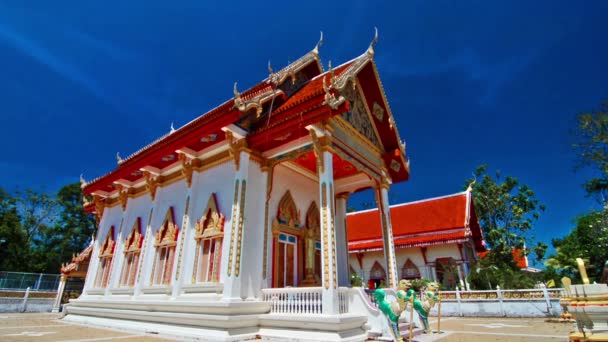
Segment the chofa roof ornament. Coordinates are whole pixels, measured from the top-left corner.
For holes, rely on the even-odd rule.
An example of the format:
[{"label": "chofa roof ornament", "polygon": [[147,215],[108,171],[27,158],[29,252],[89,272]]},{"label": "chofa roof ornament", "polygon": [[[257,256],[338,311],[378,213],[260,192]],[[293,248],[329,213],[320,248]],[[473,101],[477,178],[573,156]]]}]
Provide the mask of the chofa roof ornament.
[{"label": "chofa roof ornament", "polygon": [[320,31],[320,38],[314,49],[312,51],[313,54],[318,55],[320,46],[322,46],[324,42],[323,37],[323,31]]},{"label": "chofa roof ornament", "polygon": [[374,37],[369,46],[367,50],[367,53],[371,56],[375,55],[374,54],[374,47],[377,45],[379,37],[377,27],[374,27],[375,33]]}]

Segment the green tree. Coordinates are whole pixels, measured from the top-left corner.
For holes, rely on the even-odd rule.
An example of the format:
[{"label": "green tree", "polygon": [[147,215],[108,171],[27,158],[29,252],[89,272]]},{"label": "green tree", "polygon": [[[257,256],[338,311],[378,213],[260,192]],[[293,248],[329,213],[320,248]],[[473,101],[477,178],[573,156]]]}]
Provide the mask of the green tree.
[{"label": "green tree", "polygon": [[95,222],[93,217],[85,212],[82,203],[83,194],[81,190],[80,183],[73,183],[62,187],[57,194],[58,216],[53,226],[45,232],[45,239],[47,242],[43,251],[45,262],[43,266],[45,272],[56,273],[59,269],[62,262],[66,262],[70,260],[72,255],[79,252],[86,247],[95,229]]},{"label": "green tree", "polygon": [[597,170],[597,176],[587,181],[584,185],[584,187],[588,194],[597,198],[602,204],[606,204],[608,200],[608,101],[605,101],[598,110],[582,113],[577,116],[577,128],[575,131],[576,142],[573,147],[579,158],[579,167],[587,166]]},{"label": "green tree", "polygon": [[556,250],[556,253],[550,256],[545,263],[546,265],[556,269],[562,276],[569,276],[576,282],[580,282],[580,277],[577,275],[578,269],[576,262],[576,258],[581,258],[585,261],[589,279],[599,281],[600,279],[604,264],[608,258],[608,216],[606,210],[599,210],[581,216],[576,219],[576,227],[565,237],[553,240],[552,243]]},{"label": "green tree", "polygon": [[0,189],[0,270],[7,271],[22,271],[27,270],[28,257],[30,256],[30,252],[26,237],[21,226],[21,220],[17,208],[16,199],[1,188]]},{"label": "green tree", "polygon": [[[487,165],[483,165],[474,170],[475,182],[473,194],[474,202],[478,219],[484,233],[484,237],[490,251],[487,257],[491,264],[502,267],[506,265],[515,270],[516,266],[512,253],[513,249],[521,249],[527,254],[528,250],[524,250],[527,235],[533,228],[534,223],[539,217],[541,212],[545,210],[545,206],[536,198],[534,192],[526,185],[521,185],[517,179],[511,176],[503,177],[498,170],[493,177],[487,173]],[[543,254],[546,249],[546,244],[540,244],[532,249]],[[470,179],[465,184],[472,184],[474,180]],[[529,237],[528,245],[532,245]]]}]

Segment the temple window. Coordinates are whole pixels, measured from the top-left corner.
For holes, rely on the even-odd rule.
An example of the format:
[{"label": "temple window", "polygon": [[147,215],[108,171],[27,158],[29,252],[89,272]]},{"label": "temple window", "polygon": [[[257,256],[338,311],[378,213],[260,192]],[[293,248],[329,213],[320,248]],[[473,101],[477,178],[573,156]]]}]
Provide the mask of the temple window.
[{"label": "temple window", "polygon": [[437,281],[444,286],[449,289],[453,289],[458,283],[458,270],[456,262],[453,258],[449,257],[450,258],[438,258],[436,261],[436,271]]},{"label": "temple window", "polygon": [[416,279],[420,278],[420,274],[419,270],[415,264],[409,259],[407,259],[403,266],[402,271],[401,278],[404,279]]},{"label": "temple window", "polygon": [[300,278],[305,258],[310,257],[303,254],[302,242],[307,232],[300,224],[299,217],[299,213],[290,192],[287,191],[279,203],[277,215],[272,227],[274,238],[274,272],[273,283],[275,287],[297,286]]},{"label": "temple window", "polygon": [[109,230],[106,239],[102,245],[100,249],[99,256],[99,265],[96,276],[94,284],[95,288],[103,288],[107,287],[108,282],[112,263],[115,245],[115,242],[113,238],[114,234],[114,225]]},{"label": "temple window", "polygon": [[207,207],[202,216],[196,223],[194,240],[196,240],[196,254],[194,263],[193,282],[197,283],[212,282],[214,283],[219,282],[219,274],[223,236],[224,220],[224,215],[219,212],[215,195],[216,194],[212,194],[209,199]]},{"label": "temple window", "polygon": [[120,280],[120,287],[134,287],[138,267],[143,237],[141,233],[141,219],[137,218],[128,237],[126,238],[124,248],[124,260]]},{"label": "temple window", "polygon": [[156,253],[154,261],[152,276],[152,285],[169,285],[170,283],[178,233],[178,229],[174,222],[173,209],[169,208],[162,225],[155,235],[155,243]]},{"label": "temple window", "polygon": [[376,260],[372,267],[370,272],[370,276],[368,285],[370,289],[373,289],[378,288],[382,286],[386,286],[386,272],[383,266],[377,261]]}]

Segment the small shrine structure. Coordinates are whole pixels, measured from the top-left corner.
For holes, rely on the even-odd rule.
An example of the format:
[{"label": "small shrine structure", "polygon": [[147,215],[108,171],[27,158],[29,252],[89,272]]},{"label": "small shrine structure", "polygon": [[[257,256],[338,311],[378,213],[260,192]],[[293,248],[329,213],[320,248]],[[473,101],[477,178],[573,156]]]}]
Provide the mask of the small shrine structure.
[{"label": "small shrine structure", "polygon": [[[390,206],[398,279],[413,279],[424,278],[439,282],[449,289],[457,286],[468,288],[466,281],[471,266],[478,258],[478,254],[486,251],[481,229],[478,222],[471,189],[460,193]],[[384,243],[378,209],[347,213],[347,227],[349,255],[349,262],[351,274],[359,275],[368,287],[372,289],[381,284],[388,285],[387,268],[383,257]]]}]

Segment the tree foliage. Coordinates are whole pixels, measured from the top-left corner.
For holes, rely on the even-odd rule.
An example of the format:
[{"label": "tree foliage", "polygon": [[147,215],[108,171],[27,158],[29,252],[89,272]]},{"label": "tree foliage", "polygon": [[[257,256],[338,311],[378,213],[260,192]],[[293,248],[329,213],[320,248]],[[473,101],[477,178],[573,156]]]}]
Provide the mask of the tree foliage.
[{"label": "tree foliage", "polygon": [[576,258],[581,258],[585,261],[588,275],[591,280],[600,281],[602,274],[604,264],[608,259],[608,213],[604,210],[599,210],[581,216],[576,219],[576,227],[566,236],[562,238],[553,239],[552,243],[556,250],[556,253],[549,257],[545,264],[557,270],[563,276],[567,276],[571,278],[576,282],[580,282]]},{"label": "tree foliage", "polygon": [[575,134],[577,141],[573,147],[579,158],[579,167],[586,166],[593,168],[597,171],[597,176],[590,179],[583,185],[588,194],[594,196],[604,205],[608,200],[608,104],[608,100],[602,104],[598,110],[590,112],[582,113],[577,116],[577,127]]},{"label": "tree foliage", "polygon": [[90,238],[95,226],[92,216],[85,213],[81,202],[82,194],[79,183],[65,185],[56,196],[33,190],[28,190],[11,195],[0,188],[0,271],[15,271],[57,273],[62,262],[69,261],[73,253],[78,253],[85,247]]},{"label": "tree foliage", "polygon": [[576,258],[582,258],[586,263],[588,274],[591,280],[600,281],[603,267],[608,258],[608,119],[608,102],[604,102],[598,110],[579,114],[577,118],[577,126],[575,132],[576,142],[573,147],[579,158],[578,167],[589,167],[596,171],[595,176],[585,182],[583,186],[589,196],[594,196],[602,207],[579,216],[575,220],[575,226],[566,237],[551,240],[556,252],[547,259],[546,266],[560,276],[568,276],[575,282],[580,282]]},{"label": "tree foliage", "polygon": [[[485,240],[490,250],[488,258],[494,265],[503,264],[516,268],[512,253],[513,249],[520,249],[527,253],[524,248],[528,234],[533,228],[535,222],[539,217],[541,212],[545,211],[545,207],[536,197],[531,188],[526,185],[521,185],[517,179],[511,176],[503,177],[499,170],[492,176],[487,173],[487,165],[482,165],[476,169],[474,173],[476,181],[473,193],[474,203],[479,223],[484,233]],[[533,248],[534,251],[543,254],[546,249],[546,244],[540,244]],[[470,184],[474,181],[470,179],[466,183]]]}]

